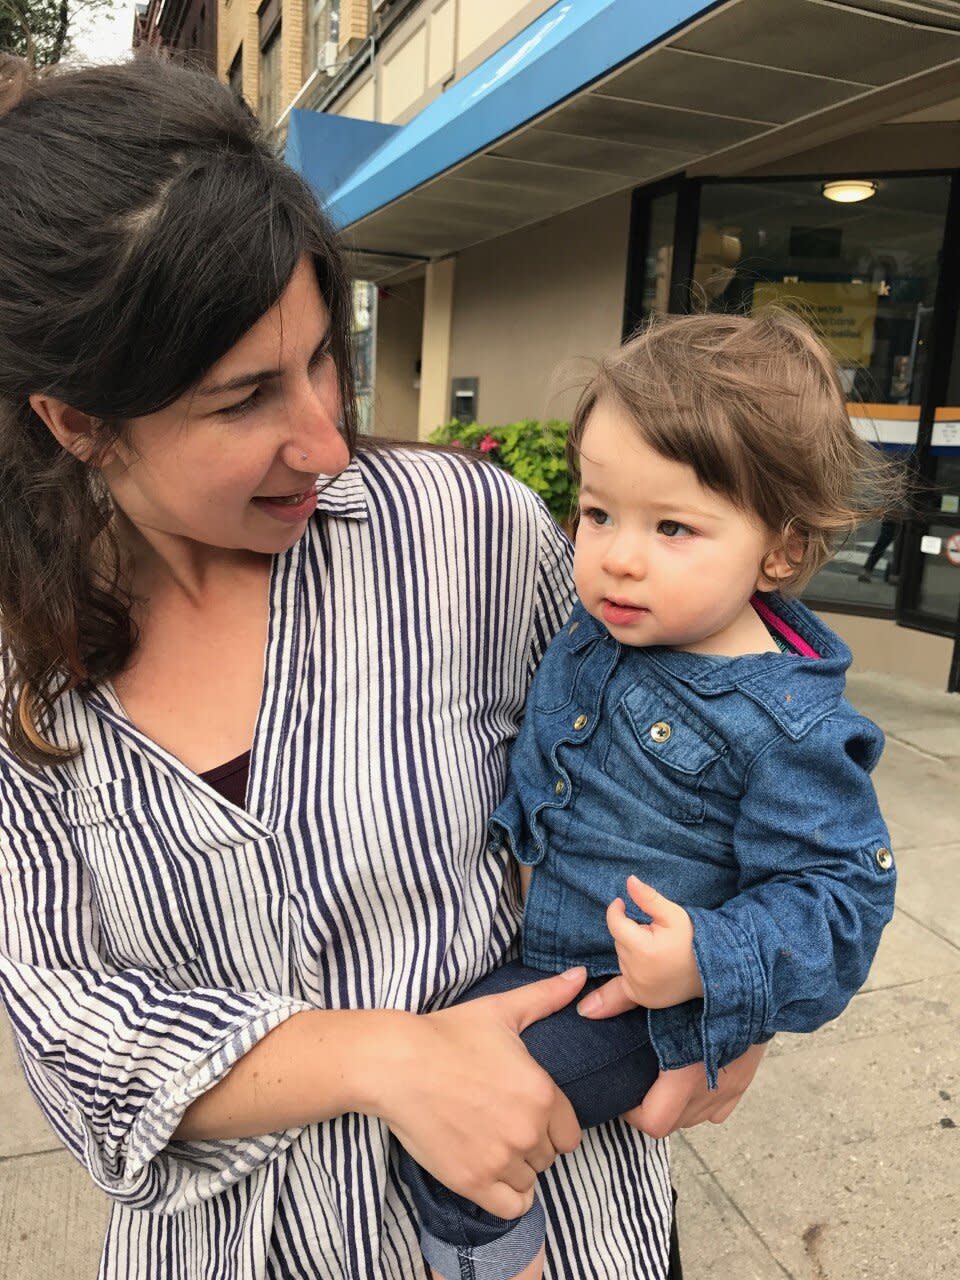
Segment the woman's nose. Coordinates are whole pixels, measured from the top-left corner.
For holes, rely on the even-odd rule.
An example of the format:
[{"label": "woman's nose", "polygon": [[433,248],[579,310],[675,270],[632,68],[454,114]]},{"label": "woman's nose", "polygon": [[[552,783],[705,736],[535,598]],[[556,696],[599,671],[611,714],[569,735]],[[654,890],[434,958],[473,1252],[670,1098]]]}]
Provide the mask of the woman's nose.
[{"label": "woman's nose", "polygon": [[349,448],[339,428],[338,416],[333,407],[313,395],[302,405],[291,424],[293,429],[281,452],[283,462],[293,470],[335,476],[349,464]]},{"label": "woman's nose", "polygon": [[349,464],[349,449],[346,441],[335,425],[322,435],[301,435],[285,444],[281,452],[282,462],[293,471],[308,472],[330,476],[338,474]]}]

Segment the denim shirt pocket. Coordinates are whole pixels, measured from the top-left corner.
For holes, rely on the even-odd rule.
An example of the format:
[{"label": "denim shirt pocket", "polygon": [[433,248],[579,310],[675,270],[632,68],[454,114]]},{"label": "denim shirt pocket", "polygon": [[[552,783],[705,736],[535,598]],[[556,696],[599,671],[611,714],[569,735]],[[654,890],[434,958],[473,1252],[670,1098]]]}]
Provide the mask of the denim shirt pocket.
[{"label": "denim shirt pocket", "polygon": [[701,789],[705,773],[724,753],[726,748],[722,739],[686,705],[659,685],[638,683],[626,692],[614,712],[604,768],[608,774],[624,781],[634,777],[636,784],[649,788],[650,793],[642,798],[658,812],[683,823],[703,822],[705,810]]}]

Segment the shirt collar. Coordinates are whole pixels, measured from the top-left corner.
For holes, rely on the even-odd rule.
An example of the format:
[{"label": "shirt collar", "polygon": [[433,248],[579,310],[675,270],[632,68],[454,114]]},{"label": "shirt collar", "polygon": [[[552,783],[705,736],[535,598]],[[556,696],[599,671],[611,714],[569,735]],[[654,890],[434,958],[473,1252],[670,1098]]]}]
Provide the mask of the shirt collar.
[{"label": "shirt collar", "polygon": [[358,460],[355,456],[345,469],[335,476],[319,476],[316,487],[317,497],[317,511],[327,515],[343,518],[366,520],[369,516],[366,489]]},{"label": "shirt collar", "polygon": [[844,674],[852,659],[849,648],[802,603],[773,593],[762,597],[772,610],[785,620],[821,657],[807,658],[790,653],[766,653],[730,658],[691,653],[655,646],[638,649],[623,648],[578,601],[565,627],[565,644],[576,653],[595,643],[611,644],[621,649],[621,658],[651,664],[667,677],[678,680],[703,696],[716,695],[738,689],[769,710],[790,736],[800,736],[820,712],[821,708],[842,693]]}]

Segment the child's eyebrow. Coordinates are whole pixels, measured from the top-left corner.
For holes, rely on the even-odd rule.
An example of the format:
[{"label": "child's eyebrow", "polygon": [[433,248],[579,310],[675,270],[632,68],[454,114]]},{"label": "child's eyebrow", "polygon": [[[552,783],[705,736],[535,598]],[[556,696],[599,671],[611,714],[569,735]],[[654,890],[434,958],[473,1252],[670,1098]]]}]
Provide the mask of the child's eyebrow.
[{"label": "child's eyebrow", "polygon": [[[651,509],[658,512],[668,512],[674,516],[691,516],[699,520],[709,520],[718,521],[722,519],[722,515],[716,512],[705,509],[694,504],[668,498],[663,500],[650,500],[646,505]],[[581,484],[579,492],[581,500],[585,497],[602,503],[608,499],[601,488],[592,487],[588,484]]]},{"label": "child's eyebrow", "polygon": [[651,501],[648,505],[656,511],[667,511],[684,515],[690,515],[700,519],[718,520],[722,518],[721,514],[698,506],[694,504],[681,501],[667,499]]}]

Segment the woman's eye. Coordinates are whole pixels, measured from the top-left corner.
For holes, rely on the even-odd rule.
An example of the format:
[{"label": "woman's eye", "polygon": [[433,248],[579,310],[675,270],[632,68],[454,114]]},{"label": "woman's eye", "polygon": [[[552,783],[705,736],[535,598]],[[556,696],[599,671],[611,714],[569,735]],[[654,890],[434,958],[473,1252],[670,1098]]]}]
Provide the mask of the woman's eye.
[{"label": "woman's eye", "polygon": [[256,405],[261,395],[261,390],[258,386],[247,397],[242,400],[217,411],[219,415],[230,418],[234,418],[242,416]]},{"label": "woman's eye", "polygon": [[331,356],[331,343],[327,339],[315,352],[311,358],[309,368],[314,371],[321,367]]},{"label": "woman's eye", "polygon": [[582,517],[597,526],[603,526],[609,521],[610,517],[604,510],[594,507],[583,508]]},{"label": "woman's eye", "polygon": [[662,520],[658,526],[658,531],[668,538],[675,538],[693,535],[694,530],[687,526],[679,522],[671,520]]}]

